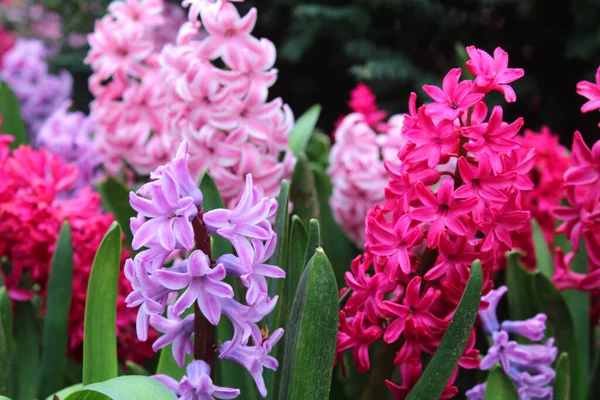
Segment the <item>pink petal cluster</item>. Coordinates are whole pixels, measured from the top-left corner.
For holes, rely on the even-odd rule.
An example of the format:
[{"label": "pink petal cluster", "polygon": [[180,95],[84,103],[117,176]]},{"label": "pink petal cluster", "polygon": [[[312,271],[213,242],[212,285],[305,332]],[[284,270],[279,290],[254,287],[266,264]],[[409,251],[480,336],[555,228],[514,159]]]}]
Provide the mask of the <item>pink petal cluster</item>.
[{"label": "pink petal cluster", "polygon": [[[188,141],[190,159],[189,164],[192,176],[197,177],[206,169],[214,179],[226,203],[233,207],[239,198],[246,174],[252,174],[255,182],[267,196],[274,196],[278,191],[281,180],[290,176],[296,161],[288,147],[288,135],[295,121],[291,109],[279,98],[268,100],[269,88],[277,81],[277,70],[273,68],[276,58],[275,45],[267,39],[258,39],[251,35],[258,15],[254,7],[245,15],[241,17],[234,5],[226,1],[186,1],[192,5],[189,21],[181,27],[176,43],[164,46],[160,59],[160,76],[165,85],[163,94],[168,105],[166,109],[167,127],[171,137],[177,136]],[[195,38],[202,25],[207,35],[201,39]],[[199,12],[201,22],[195,19]]]},{"label": "pink petal cluster", "polygon": [[[557,228],[556,233],[564,233],[571,243],[573,251],[565,255],[557,248],[556,253],[554,282],[559,289],[576,288],[580,290],[590,290],[600,288],[600,141],[596,142],[591,149],[587,146],[579,132],[575,132],[573,142],[571,156],[571,165],[564,175],[565,195],[568,205],[553,208],[552,214],[557,220],[564,222]],[[584,274],[572,271],[569,266],[579,250],[582,242],[589,258],[588,273]]]},{"label": "pink petal cluster", "polygon": [[[459,80],[459,70],[450,70],[441,89],[429,85],[424,89],[436,101],[416,108],[416,94],[411,96],[408,114],[404,115],[402,134],[407,143],[399,150],[397,162],[387,162],[388,180],[383,204],[374,206],[367,214],[365,253],[354,260],[346,278],[350,295],[340,314],[338,353],[351,349],[359,371],[370,369],[368,349],[376,340],[383,340],[397,350],[394,362],[400,369],[402,385],[387,381],[388,386],[398,399],[405,398],[422,373],[422,354],[434,354],[456,309],[470,274],[470,267],[475,259],[481,259],[484,275],[484,294],[493,288],[490,273],[497,268],[505,252],[513,247],[513,236],[529,223],[530,215],[521,204],[522,193],[534,187],[528,176],[533,164],[535,151],[523,155],[517,134],[523,124],[522,117],[511,123],[504,122],[502,108],[496,105],[487,119],[488,110],[482,100],[489,90],[498,90],[506,94],[511,92],[505,79],[490,80],[489,55],[481,50],[469,48],[473,55],[468,64],[477,77],[475,81]],[[459,363],[460,368],[475,368],[479,366],[478,352],[474,347],[476,334],[474,330]],[[457,392],[454,382],[458,369],[449,381],[441,399],[453,397]],[[456,165],[452,171],[438,166],[445,164]],[[499,63],[498,71],[505,69],[506,59]],[[478,80],[488,84],[485,90]]]},{"label": "pink petal cluster", "polygon": [[399,164],[397,153],[406,141],[402,137],[403,115],[393,115],[386,123],[382,122],[387,112],[377,109],[374,96],[366,84],[359,84],[351,93],[350,107],[354,111],[342,119],[334,132],[335,141],[330,154],[330,165],[327,172],[333,183],[333,192],[330,201],[335,218],[346,233],[359,247],[365,243],[364,221],[368,211],[374,204],[384,204],[384,190],[388,181],[385,163]]},{"label": "pink petal cluster", "polygon": [[[559,206],[562,200],[564,187],[563,176],[570,164],[570,158],[566,148],[560,144],[558,135],[553,134],[548,127],[543,126],[540,132],[525,130],[521,141],[522,145],[521,150],[523,158],[534,148],[536,152],[535,163],[528,176],[535,187],[530,191],[523,192],[521,198],[524,209],[529,211],[540,227],[550,248],[553,248],[553,240],[556,221],[552,213],[553,208]],[[523,264],[532,269],[536,269],[536,261],[532,238],[532,229],[526,225],[515,238],[515,246],[523,250]]]},{"label": "pink petal cluster", "polygon": [[[10,270],[0,267],[0,271],[10,297],[15,301],[27,301],[37,294],[45,298],[52,256],[62,223],[67,220],[71,226],[74,255],[73,289],[69,315],[68,328],[69,337],[68,354],[77,359],[82,358],[84,317],[88,281],[95,254],[104,235],[114,220],[113,216],[102,212],[100,206],[100,196],[89,186],[79,189],[73,197],[62,196],[64,192],[70,192],[78,177],[78,169],[73,165],[66,164],[56,155],[22,146],[11,152],[8,145],[13,138],[0,135],[0,258],[6,257],[10,263]],[[150,345],[138,341],[135,334],[136,311],[127,308],[124,300],[131,288],[124,275],[120,273],[117,306],[117,330],[118,352],[121,359],[132,360],[141,364],[153,354]],[[130,254],[125,249],[122,254],[122,263]],[[152,331],[150,336],[155,337],[156,333]]]},{"label": "pink petal cluster", "polygon": [[595,82],[583,81],[578,82],[576,88],[577,93],[582,96],[589,100],[581,107],[581,113],[587,113],[596,110],[600,109],[600,67],[596,70]]},{"label": "pink petal cluster", "polygon": [[107,171],[112,174],[116,173],[124,162],[140,173],[148,173],[157,166],[169,160],[178,141],[166,131],[165,110],[166,104],[163,89],[160,84],[160,70],[158,60],[164,39],[156,35],[165,24],[163,0],[115,0],[109,6],[109,13],[95,23],[94,32],[88,35],[90,50],[85,61],[91,66],[93,73],[89,81],[89,88],[95,98],[91,105],[91,112],[97,122],[95,141],[104,158]]}]

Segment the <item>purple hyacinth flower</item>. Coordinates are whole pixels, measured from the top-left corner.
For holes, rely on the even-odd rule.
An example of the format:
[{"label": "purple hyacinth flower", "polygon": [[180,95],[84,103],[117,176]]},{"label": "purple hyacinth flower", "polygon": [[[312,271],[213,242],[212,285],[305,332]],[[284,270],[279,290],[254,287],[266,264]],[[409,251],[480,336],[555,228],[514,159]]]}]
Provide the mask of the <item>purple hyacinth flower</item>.
[{"label": "purple hyacinth flower", "polygon": [[257,324],[276,307],[278,296],[276,296],[271,300],[266,293],[262,293],[258,298],[254,304],[250,306],[243,305],[233,299],[221,299],[222,312],[232,323],[234,330],[234,334],[231,340],[222,345],[220,349],[220,358],[225,358],[227,354],[236,346],[245,346],[248,342],[250,336],[256,344],[262,342],[262,334]]},{"label": "purple hyacinth flower", "polygon": [[246,294],[246,302],[250,305],[254,304],[261,293],[266,293],[268,290],[267,278],[285,278],[286,274],[281,268],[266,263],[270,258],[275,250],[277,238],[274,232],[270,239],[265,243],[257,239],[252,239],[252,246],[253,252],[251,269],[242,261],[242,257],[237,257],[231,254],[226,254],[219,258],[217,263],[222,263],[225,267],[228,273],[240,277],[242,282],[247,289]]},{"label": "purple hyacinth flower", "polygon": [[259,190],[253,186],[252,176],[249,173],[246,177],[245,189],[238,204],[234,210],[222,209],[218,209],[207,212],[204,216],[203,219],[209,231],[214,233],[215,232],[220,236],[231,241],[238,255],[247,267],[251,266],[252,260],[252,247],[247,238],[253,238],[263,240],[269,240],[273,233],[271,225],[268,218],[274,215],[277,209],[277,201],[272,198],[261,198]]},{"label": "purple hyacinth flower", "polygon": [[125,264],[124,272],[126,277],[132,285],[132,291],[125,299],[127,306],[131,308],[139,306],[136,327],[138,340],[147,341],[148,327],[150,316],[164,312],[165,307],[168,295],[172,292],[156,281],[155,276],[148,274],[146,265],[136,257],[134,260],[128,259]]},{"label": "purple hyacinth flower", "polygon": [[519,398],[523,400],[538,399],[550,399],[553,392],[553,387],[551,386],[554,376],[544,374],[532,375],[527,372],[521,372],[518,376],[514,381],[515,381],[518,391]]},{"label": "purple hyacinth flower", "polygon": [[[152,176],[155,180],[145,185],[135,193],[130,192],[130,204],[140,215],[131,223],[136,225],[132,246],[134,250],[158,242],[165,250],[172,251],[176,249],[182,249],[191,250],[194,246],[194,233],[191,220],[198,215],[198,208],[202,201],[202,194],[198,188],[190,186],[191,178],[186,164],[187,154],[187,142],[183,142],[178,151],[175,159],[170,163],[160,168]],[[151,218],[139,226],[139,222],[144,217]]]},{"label": "purple hyacinth flower", "polygon": [[202,313],[212,325],[217,325],[220,319],[221,313],[221,305],[218,298],[231,298],[235,295],[231,286],[221,281],[225,278],[226,274],[224,265],[218,265],[211,269],[209,257],[199,250],[197,250],[191,253],[190,257],[179,264],[187,267],[184,272],[175,271],[173,268],[167,269],[161,269],[155,272],[159,282],[166,287],[172,290],[180,290],[187,287],[186,291],[179,298],[175,303],[173,307],[173,311],[176,315],[180,315],[196,301]]},{"label": "purple hyacinth flower", "polygon": [[[249,371],[253,378],[259,392],[263,398],[267,396],[267,390],[264,382],[263,373],[263,368],[274,370],[278,369],[278,362],[275,358],[268,355],[272,349],[283,336],[283,329],[279,328],[271,334],[272,335],[259,346],[233,346],[232,350],[223,358],[233,361],[243,366]],[[229,347],[227,341],[223,347]]]},{"label": "purple hyacinth flower", "polygon": [[524,321],[503,321],[501,325],[501,329],[504,330],[510,334],[515,334],[523,336],[533,341],[538,341],[543,339],[546,327],[545,323],[547,318],[548,317],[544,314],[539,313],[534,317]]},{"label": "purple hyacinth flower", "polygon": [[210,376],[210,368],[208,364],[201,360],[195,360],[186,367],[186,374],[179,383],[174,379],[166,375],[155,375],[151,378],[158,380],[170,389],[179,399],[190,400],[234,399],[240,395],[239,389],[226,388],[214,385]]},{"label": "purple hyacinth flower", "polygon": [[545,344],[520,345],[520,350],[528,354],[529,358],[531,358],[531,363],[534,365],[541,365],[545,364],[549,365],[553,363],[556,358],[558,354],[558,350],[554,343],[555,342],[554,338],[549,338]]},{"label": "purple hyacinth flower", "polygon": [[473,400],[485,400],[486,383],[482,383],[475,386],[471,389],[467,391],[466,392],[465,394],[468,399]]},{"label": "purple hyacinth flower", "polygon": [[496,312],[497,306],[503,295],[507,292],[508,288],[506,286],[502,286],[497,289],[492,290],[486,295],[482,297],[482,300],[488,302],[489,304],[488,308],[479,312],[479,316],[482,322],[485,331],[490,334],[500,329],[500,325],[497,318]]},{"label": "purple hyacinth flower", "polygon": [[168,319],[158,315],[152,315],[150,318],[150,323],[155,329],[164,334],[154,342],[152,347],[155,352],[172,343],[172,351],[174,359],[181,368],[185,365],[186,354],[193,354],[193,346],[192,335],[194,331],[194,314],[187,315],[185,318],[181,319],[173,313],[171,306],[167,311]]},{"label": "purple hyacinth flower", "polygon": [[527,364],[532,362],[533,358],[530,353],[522,349],[518,343],[514,341],[509,341],[509,335],[504,331],[497,331],[492,334],[493,340],[493,344],[489,349],[487,355],[481,360],[480,369],[483,370],[490,370],[496,363],[500,362],[505,372],[508,374],[510,370],[510,363],[514,362],[518,364]]}]

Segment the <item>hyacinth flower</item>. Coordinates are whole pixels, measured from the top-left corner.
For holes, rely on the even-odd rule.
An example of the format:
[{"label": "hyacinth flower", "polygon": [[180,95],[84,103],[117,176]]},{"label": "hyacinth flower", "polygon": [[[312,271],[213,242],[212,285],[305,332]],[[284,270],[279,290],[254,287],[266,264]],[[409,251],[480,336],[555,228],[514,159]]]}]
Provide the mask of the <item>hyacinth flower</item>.
[{"label": "hyacinth flower", "polygon": [[[502,286],[497,289],[491,291],[481,299],[489,303],[488,308],[479,312],[479,316],[486,334],[492,337],[492,344],[487,353],[481,360],[480,370],[489,370],[499,364],[515,385],[520,399],[543,399],[552,398],[553,389],[552,384],[556,374],[552,366],[558,354],[553,338],[548,339],[542,344],[536,344],[544,338],[546,314],[539,314],[525,321],[513,321],[507,320],[499,322],[496,313],[497,306],[503,296],[508,290],[506,286]],[[475,400],[481,400],[485,399],[486,383],[478,385],[465,393],[468,399]],[[511,339],[511,335],[516,335],[529,339],[534,344],[520,344]]]},{"label": "hyacinth flower", "polygon": [[[276,266],[265,264],[272,254],[277,238],[269,221],[276,211],[277,203],[273,199],[262,196],[260,190],[254,186],[252,175],[246,175],[246,184],[238,205],[233,210],[217,209],[206,212],[202,209],[203,193],[194,185],[188,166],[188,143],[184,141],[171,162],[159,167],[151,174],[152,180],[130,195],[130,204],[139,214],[130,220],[134,235],[133,244],[134,249],[146,248],[127,263],[126,274],[134,290],[126,300],[129,307],[138,308],[138,338],[146,341],[150,325],[163,334],[152,344],[155,352],[171,344],[174,359],[180,367],[185,366],[187,355],[193,355],[194,361],[187,365],[187,374],[179,382],[162,375],[155,376],[182,399],[234,398],[241,394],[238,389],[226,388],[213,385],[211,372],[215,369],[215,346],[218,350],[219,358],[235,362],[245,367],[252,376],[261,395],[266,398],[267,392],[263,376],[263,368],[277,370],[278,362],[268,354],[283,336],[283,329],[276,329],[267,338],[257,324],[274,309],[278,299],[268,297],[268,278],[285,278],[285,272]],[[226,254],[215,260],[211,258],[210,234],[217,235],[231,242],[237,254]],[[221,344],[213,343],[216,327],[224,317],[233,325],[233,338]],[[241,281],[248,288],[245,304],[236,300],[232,286],[224,281],[228,275]],[[163,264],[169,259],[175,258],[173,264]]]},{"label": "hyacinth flower", "polygon": [[364,245],[365,239],[364,221],[368,211],[374,204],[383,204],[385,200],[384,191],[388,180],[385,163],[398,164],[397,154],[404,142],[402,136],[403,116],[399,114],[392,116],[384,122],[387,113],[378,108],[375,95],[366,84],[360,83],[350,93],[351,98],[348,104],[352,112],[339,120],[333,133],[335,141],[330,152],[328,173],[333,185],[333,191],[330,202],[336,221],[344,230],[350,239],[358,246]]},{"label": "hyacinth flower", "polygon": [[90,90],[94,96],[91,112],[98,122],[94,140],[105,161],[107,172],[114,175],[125,165],[144,175],[170,160],[182,140],[187,140],[189,147],[189,165],[192,176],[196,181],[205,169],[214,179],[228,208],[234,208],[243,192],[245,178],[250,172],[255,183],[270,197],[278,193],[281,180],[290,177],[296,160],[288,146],[288,135],[294,123],[293,111],[279,99],[268,101],[269,89],[277,81],[277,71],[274,67],[276,52],[274,44],[266,38],[259,39],[252,35],[258,12],[253,8],[242,17],[232,2],[221,0],[185,0],[182,4],[189,7],[188,19],[181,22],[172,38],[158,37],[154,32],[163,32],[168,20],[168,2],[161,0],[114,0],[109,7],[109,14],[97,22],[93,33],[89,35],[90,50],[86,61],[92,68]]},{"label": "hyacinth flower", "polygon": [[[534,151],[523,158],[520,139],[516,136],[523,123],[522,118],[505,123],[501,106],[496,106],[489,115],[484,100],[489,91],[495,90],[507,95],[507,100],[513,100],[508,84],[522,75],[522,70],[507,67],[507,53],[497,50],[494,55],[501,58],[496,67],[500,69],[495,81],[490,66],[491,56],[482,50],[470,48],[469,68],[476,76],[475,81],[460,80],[460,69],[452,69],[445,78],[442,87],[427,86],[423,89],[433,100],[418,108],[416,94],[411,94],[401,133],[404,143],[397,153],[396,160],[386,163],[388,184],[385,190],[385,201],[369,210],[365,222],[365,254],[355,259],[345,277],[350,291],[340,316],[338,343],[339,360],[343,360],[341,353],[351,349],[358,370],[364,372],[370,368],[369,346],[381,339],[395,350],[394,364],[400,369],[402,385],[387,380],[388,387],[400,399],[406,397],[423,371],[423,354],[434,354],[455,311],[469,277],[472,261],[479,258],[483,264],[484,295],[492,289],[491,272],[501,267],[504,253],[512,248],[513,240],[528,223],[531,215],[521,205],[522,193],[532,189],[528,176],[533,164]],[[459,367],[471,369],[479,367],[474,330],[459,362]],[[450,398],[458,392],[453,383],[459,373],[456,369],[440,398]],[[375,141],[362,140],[356,143],[365,148]],[[517,325],[505,329],[520,330]]]}]

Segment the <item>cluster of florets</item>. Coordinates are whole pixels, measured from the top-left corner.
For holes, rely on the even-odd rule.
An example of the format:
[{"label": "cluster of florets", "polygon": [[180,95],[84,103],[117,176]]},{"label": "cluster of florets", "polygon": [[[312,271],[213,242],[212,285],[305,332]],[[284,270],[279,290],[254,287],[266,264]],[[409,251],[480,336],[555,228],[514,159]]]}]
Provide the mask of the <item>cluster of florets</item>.
[{"label": "cluster of florets", "polygon": [[[273,196],[278,192],[281,180],[290,176],[295,160],[288,147],[288,134],[293,126],[294,120],[291,110],[280,98],[268,101],[269,88],[277,81],[277,70],[273,68],[276,58],[276,50],[274,44],[266,38],[258,39],[251,35],[258,15],[254,7],[242,18],[233,4],[226,1],[184,1],[184,5],[191,5],[189,12],[189,21],[182,26],[175,44],[165,46],[160,57],[161,78],[166,84],[168,131],[188,141],[190,148],[190,168],[193,176],[197,177],[203,170],[207,170],[214,179],[227,205],[232,206],[239,198],[245,175],[251,173],[257,185],[263,189],[266,195]],[[202,26],[206,34],[199,40],[198,35]]]},{"label": "cluster of florets", "polygon": [[101,176],[102,158],[96,149],[92,137],[96,124],[94,119],[80,112],[68,112],[71,102],[67,101],[42,124],[37,136],[37,145],[58,156],[66,164],[72,164],[77,166],[79,172],[77,181],[71,188],[71,192],[75,192],[97,181]]},{"label": "cluster of florets", "polygon": [[52,54],[42,41],[33,39],[18,39],[12,48],[3,55],[0,71],[0,80],[6,82],[14,92],[20,104],[21,115],[27,126],[29,135],[31,139],[35,138],[43,122],[63,104],[71,96],[73,81],[72,77],[65,69],[57,75],[50,74],[47,58]]},{"label": "cluster of florets", "polygon": [[[72,232],[73,254],[73,289],[68,322],[69,343],[68,353],[77,359],[82,356],[84,315],[88,282],[95,254],[102,239],[114,219],[112,215],[103,213],[100,207],[100,197],[88,186],[72,191],[78,179],[78,170],[76,166],[65,164],[59,157],[44,150],[36,150],[23,146],[11,152],[8,146],[13,138],[0,135],[0,258],[8,260],[0,266],[0,270],[9,295],[15,301],[30,301],[36,294],[45,299],[52,257],[62,223],[68,220]],[[131,288],[122,273],[119,282],[117,309],[117,332],[119,356],[126,360],[132,360],[141,363],[153,354],[150,346],[138,341],[135,336],[135,312],[126,307],[124,300]],[[122,260],[128,257],[128,250],[123,251]]]},{"label": "cluster of florets", "polygon": [[242,18],[234,5],[226,1],[183,1],[184,6],[190,6],[188,21],[182,24],[174,43],[165,44],[149,33],[165,24],[162,0],[112,1],[109,7],[110,14],[97,22],[95,32],[89,37],[91,49],[87,59],[94,71],[89,87],[96,98],[91,109],[98,120],[97,143],[106,158],[109,172],[114,173],[124,162],[140,173],[146,173],[169,160],[182,139],[189,141],[190,171],[195,179],[206,169],[213,176],[226,203],[231,206],[239,199],[245,175],[251,172],[256,183],[269,195],[275,195],[282,179],[291,175],[295,160],[288,148],[287,136],[295,122],[290,108],[279,99],[267,101],[269,89],[277,80],[277,70],[273,68],[276,57],[276,47],[267,39],[258,39],[251,35],[257,18],[255,8]]},{"label": "cluster of florets", "polygon": [[[266,339],[257,324],[276,306],[277,298],[268,297],[267,278],[284,278],[286,272],[275,266],[267,264],[275,249],[277,238],[268,219],[273,216],[277,208],[275,199],[262,196],[261,191],[253,185],[252,176],[247,174],[244,190],[238,204],[233,210],[221,209],[203,212],[202,205],[203,195],[193,180],[188,167],[188,143],[184,142],[171,162],[159,168],[151,174],[152,180],[130,195],[130,204],[139,214],[130,221],[134,237],[132,244],[134,250],[144,249],[126,263],[125,272],[133,287],[133,291],[126,300],[129,307],[138,307],[137,331],[139,339],[146,340],[150,325],[164,334],[152,344],[155,352],[171,343],[173,356],[178,365],[185,366],[187,355],[194,353],[195,360],[187,366],[188,376],[177,382],[165,376],[157,376],[180,397],[184,399],[189,391],[219,398],[235,398],[240,390],[213,386],[210,373],[214,368],[214,343],[201,343],[199,338],[211,337],[205,330],[214,329],[223,315],[231,322],[234,331],[232,339],[218,346],[219,358],[239,363],[249,371],[263,397],[268,394],[263,378],[263,368],[276,369],[279,362],[268,354],[283,334],[283,329],[277,329]],[[224,254],[216,260],[211,259],[210,232],[231,242],[236,254]],[[232,286],[223,280],[229,275],[239,280],[246,290],[244,302],[238,300],[242,293],[234,293]],[[218,393],[228,393],[230,397],[219,397]]]},{"label": "cluster of florets", "polygon": [[[466,64],[476,79],[460,81],[461,69],[452,69],[444,78],[442,88],[427,85],[422,88],[434,101],[417,109],[415,93],[411,95],[408,114],[404,116],[402,135],[406,143],[398,153],[399,163],[385,162],[389,177],[384,204],[371,208],[366,219],[366,235],[365,254],[355,259],[346,278],[350,295],[340,315],[338,353],[351,348],[359,371],[370,369],[368,347],[380,338],[399,349],[393,362],[400,367],[402,386],[388,381],[388,387],[401,398],[405,397],[417,381],[422,371],[422,354],[434,354],[458,304],[470,274],[470,266],[476,258],[482,261],[484,276],[484,294],[493,288],[490,274],[506,251],[513,247],[512,236],[529,223],[530,213],[522,209],[520,193],[533,189],[533,184],[528,176],[534,162],[535,152],[522,153],[520,140],[517,134],[523,124],[522,117],[511,123],[504,122],[502,106],[495,106],[489,115],[483,98],[492,90],[500,91],[508,102],[516,101],[515,91],[508,85],[523,76],[523,69],[508,68],[508,54],[498,47],[492,55],[471,46],[466,49],[471,59]],[[474,331],[458,364],[465,369],[479,367],[478,351],[474,349],[475,337]],[[441,398],[451,398],[458,391],[453,385],[455,372]],[[448,165],[456,167],[448,171]]]},{"label": "cluster of florets", "polygon": [[330,202],[336,220],[354,242],[359,246],[363,246],[365,242],[365,218],[369,209],[375,204],[383,204],[385,200],[384,190],[388,182],[388,177],[384,164],[384,160],[397,166],[399,162],[397,153],[404,144],[402,137],[403,115],[394,115],[385,123],[386,112],[378,109],[375,96],[366,84],[359,84],[351,93],[351,99],[348,104],[352,112],[340,120],[334,133],[335,143],[331,149],[328,172],[333,184],[333,191]]},{"label": "cluster of florets", "polygon": [[[554,345],[554,338],[548,338],[544,344],[520,344],[510,339],[510,335],[517,335],[534,342],[539,342],[543,340],[546,327],[545,322],[548,317],[544,314],[539,314],[529,319],[522,321],[506,320],[500,323],[496,314],[497,306],[502,297],[508,290],[506,286],[502,286],[495,290],[491,291],[481,299],[489,304],[487,308],[478,313],[485,332],[492,338],[492,344],[487,353],[481,360],[480,370],[489,370],[499,363],[504,371],[516,385],[520,399],[547,399],[552,398],[553,389],[552,384],[556,374],[552,366],[559,352]],[[485,400],[486,383],[483,383],[466,392],[467,398],[473,400]]]}]

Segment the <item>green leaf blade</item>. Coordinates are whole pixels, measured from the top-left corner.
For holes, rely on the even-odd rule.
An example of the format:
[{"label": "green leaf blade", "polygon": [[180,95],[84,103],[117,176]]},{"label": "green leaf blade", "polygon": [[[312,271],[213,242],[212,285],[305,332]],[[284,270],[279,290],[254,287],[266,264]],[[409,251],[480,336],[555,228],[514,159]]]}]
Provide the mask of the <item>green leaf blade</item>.
[{"label": "green leaf blade", "polygon": [[501,367],[497,366],[489,373],[486,384],[485,400],[520,400],[514,384]]},{"label": "green leaf blade", "polygon": [[554,400],[570,400],[570,367],[569,358],[567,353],[562,353],[559,357],[556,366],[556,376],[554,382],[554,391],[553,396]]},{"label": "green leaf blade", "polygon": [[118,376],[116,326],[116,308],[118,280],[120,263],[122,232],[118,223],[114,222],[104,237],[95,256],[89,280],[84,322],[83,376],[83,384],[87,385],[108,380]]},{"label": "green leaf blade", "polygon": [[471,270],[471,275],[453,318],[448,327],[437,350],[420,378],[406,398],[410,400],[439,398],[451,376],[465,348],[475,322],[480,303],[482,290],[482,267],[480,261],[476,260],[473,264]]},{"label": "green leaf blade", "polygon": [[16,385],[13,384],[13,398],[16,400],[25,400],[37,398],[38,388],[38,383],[40,352],[38,338],[38,328],[33,306],[30,302],[17,302],[15,324],[15,332],[16,352],[15,363]]},{"label": "green leaf blade", "polygon": [[157,380],[143,376],[123,376],[98,383],[87,385],[68,395],[64,400],[103,400],[107,399],[116,400],[129,400],[133,399],[156,400],[176,400],[175,395],[163,384]]},{"label": "green leaf blade", "polygon": [[531,219],[531,225],[537,266],[540,272],[544,274],[548,279],[552,279],[554,272],[554,261],[543,233],[539,225],[535,219]]},{"label": "green leaf blade", "polygon": [[311,218],[319,219],[319,205],[314,177],[306,155],[303,153],[298,156],[295,168],[293,172],[290,190],[290,200],[293,205],[293,214],[298,215],[307,227]]},{"label": "green leaf blade", "polygon": [[305,253],[307,252],[308,232],[299,217],[294,215],[292,219],[290,235],[290,259],[286,273],[284,284],[286,296],[288,314],[286,318],[286,323],[289,319],[289,313],[291,310],[298,285],[303,271],[306,264],[305,259]]},{"label": "green leaf blade", "polygon": [[132,243],[133,237],[130,227],[130,219],[137,215],[129,203],[130,189],[122,182],[113,177],[109,177],[98,185],[98,190],[101,195],[103,205],[108,212],[112,213],[124,232],[126,237],[127,243]]},{"label": "green leaf blade", "polygon": [[535,297],[532,289],[533,281],[533,275],[524,269],[520,261],[520,253],[516,251],[512,251],[507,254],[507,262],[506,281],[508,288],[507,296],[509,305],[509,312],[512,320],[525,320],[532,317],[537,313]]},{"label": "green leaf blade", "polygon": [[337,337],[338,308],[337,287],[333,270],[329,261],[322,249],[318,248],[315,254],[306,267],[300,281],[292,309],[286,335],[284,356],[282,368],[279,395],[278,399],[295,400],[312,399],[317,400],[328,399],[331,384]]},{"label": "green leaf blade", "polygon": [[48,282],[46,315],[44,320],[43,339],[43,353],[39,389],[39,397],[43,398],[61,388],[63,384],[68,340],[68,324],[73,278],[73,250],[70,225],[65,221],[62,226],[52,259],[50,274]]},{"label": "green leaf blade", "polygon": [[299,156],[303,152],[304,152],[317,123],[321,110],[321,106],[317,104],[307,110],[296,122],[288,137],[289,146],[295,156]]},{"label": "green leaf blade", "polygon": [[308,241],[307,241],[305,257],[304,258],[304,265],[308,264],[309,260],[314,255],[317,248],[321,247],[321,234],[319,220],[311,219],[309,223]]},{"label": "green leaf blade", "polygon": [[0,132],[13,136],[14,139],[10,146],[13,150],[21,145],[28,145],[28,137],[26,128],[21,116],[19,102],[11,88],[4,82],[0,82],[0,115],[2,115],[2,122],[0,128]]}]

